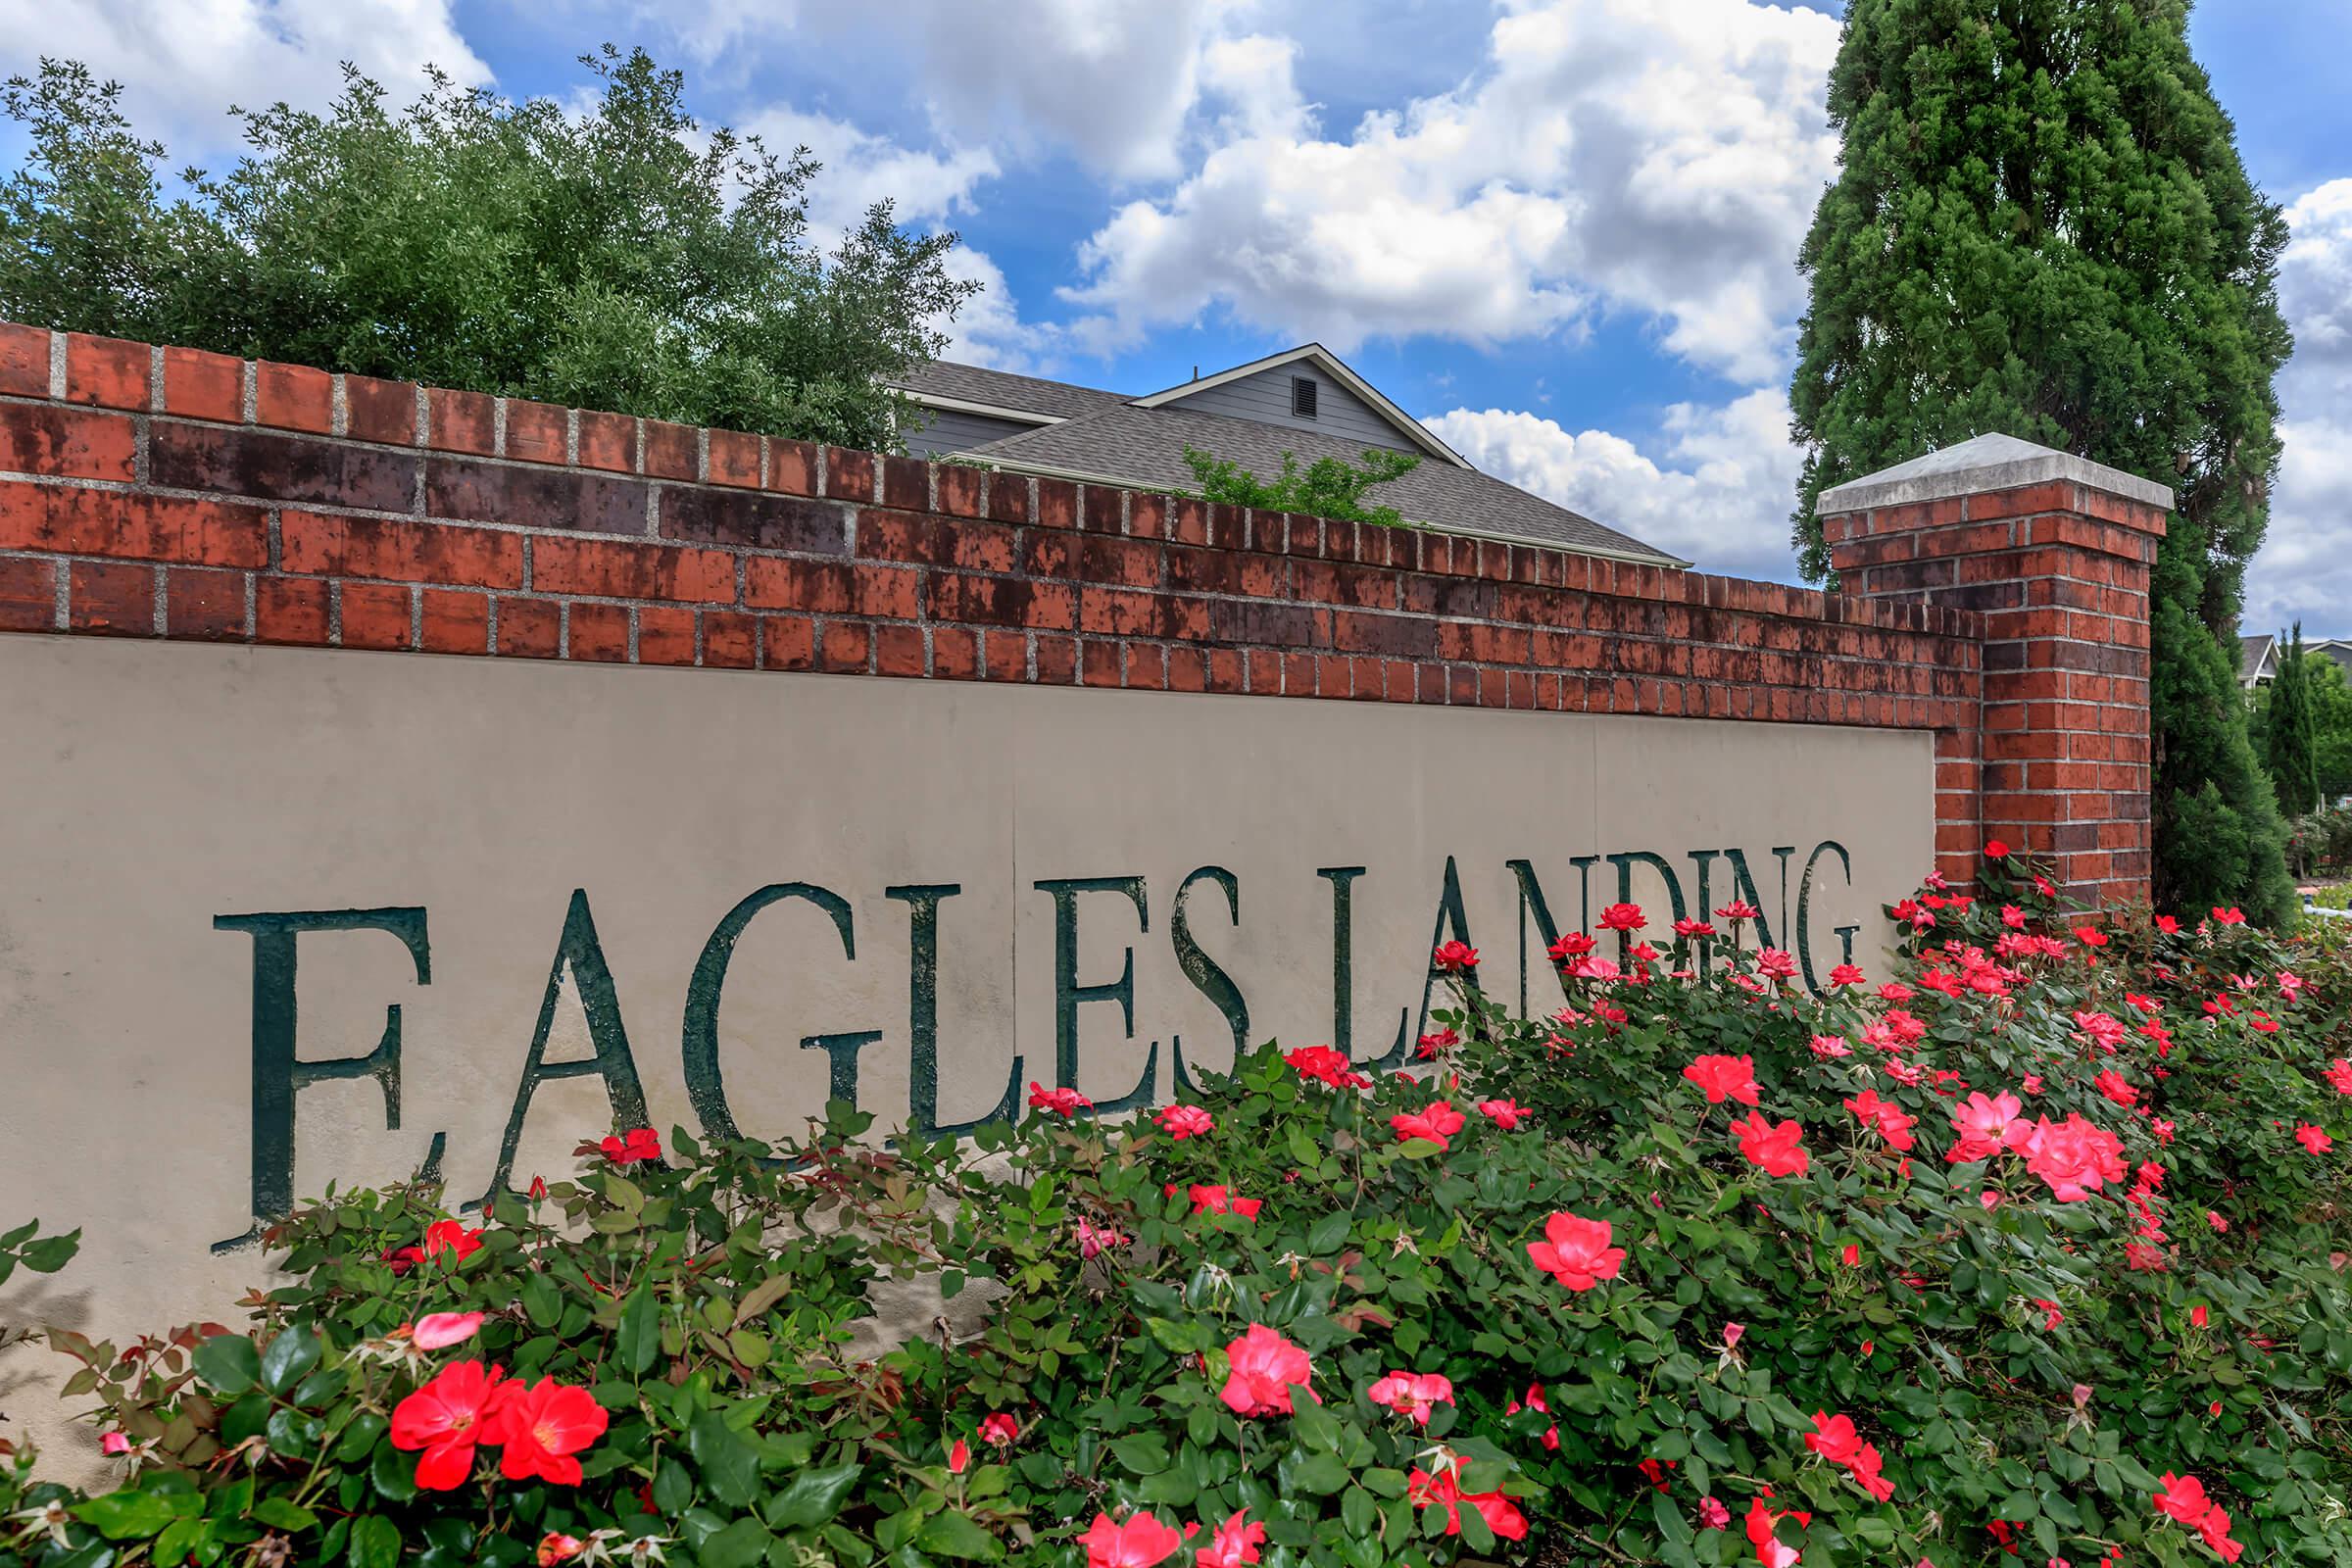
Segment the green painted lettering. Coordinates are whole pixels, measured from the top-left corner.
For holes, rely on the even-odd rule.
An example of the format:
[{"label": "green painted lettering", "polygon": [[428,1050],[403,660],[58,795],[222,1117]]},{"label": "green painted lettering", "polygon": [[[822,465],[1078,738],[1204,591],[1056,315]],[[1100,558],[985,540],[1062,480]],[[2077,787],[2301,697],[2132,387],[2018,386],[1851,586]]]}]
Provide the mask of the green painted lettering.
[{"label": "green painted lettering", "polygon": [[[1516,858],[1505,863],[1516,879],[1519,897],[1519,1009],[1522,1017],[1531,1017],[1528,977],[1533,964],[1540,962],[1550,968],[1549,951],[1561,938],[1530,860]],[[1533,934],[1542,952],[1531,959],[1529,922],[1532,916],[1536,927]],[[1568,982],[1552,968],[1565,1000],[1568,995]]]},{"label": "green painted lettering", "polygon": [[[292,1212],[295,1164],[296,1099],[301,1089],[321,1081],[373,1077],[384,1099],[387,1129],[400,1129],[402,1015],[399,1004],[387,1004],[385,1030],[367,1055],[304,1061],[297,1056],[297,939],[304,932],[378,930],[397,936],[410,951],[419,986],[431,983],[426,912],[422,907],[270,912],[215,916],[214,929],[248,932],[252,939],[252,1119],[250,1180],[253,1225],[241,1235],[212,1245],[217,1253],[257,1243],[266,1224]],[[436,1175],[446,1137],[436,1132],[419,1175]]]},{"label": "green painted lettering", "polygon": [[[1219,866],[1204,866],[1192,871],[1180,885],[1172,906],[1170,921],[1172,943],[1180,968],[1196,989],[1216,1005],[1229,1027],[1235,1058],[1249,1051],[1250,1014],[1245,999],[1228,971],[1202,950],[1192,934],[1186,899],[1197,882],[1209,881],[1223,891],[1232,923],[1238,930],[1239,916],[1238,880],[1231,871]],[[1190,1085],[1180,1035],[1171,1038],[1173,1071],[1178,1085]]]},{"label": "green painted lettering", "polygon": [[[1810,951],[1810,907],[1817,863],[1825,853],[1835,852],[1843,869],[1848,887],[1852,885],[1850,855],[1838,841],[1822,841],[1807,858],[1800,880],[1793,930],[1793,938],[1805,986],[1817,993],[1821,990]],[[1834,928],[1841,939],[1842,962],[1852,962],[1852,935],[1860,928],[1849,926]]]},{"label": "green painted lettering", "polygon": [[[485,1197],[465,1206],[482,1208],[498,1194],[506,1191],[530,1102],[542,1082],[592,1075],[603,1078],[614,1125],[622,1131],[649,1125],[648,1110],[626,1037],[611,970],[604,956],[584,890],[573,890],[529,1050],[502,1142],[496,1169]],[[567,968],[582,1003],[594,1055],[576,1060],[547,1062],[544,1057]]]},{"label": "green painted lettering", "polygon": [[[689,1101],[704,1131],[719,1139],[739,1139],[743,1136],[727,1102],[718,1049],[717,1022],[723,989],[737,944],[753,918],[769,906],[792,898],[808,902],[829,916],[841,940],[845,958],[855,961],[853,911],[845,899],[823,887],[796,882],[768,885],[745,897],[722,918],[708,940],[689,980],[682,1033],[683,1069]],[[855,1100],[856,1056],[854,1046],[847,1060],[848,1080]],[[832,1070],[837,1090],[845,1062],[836,1055]],[[811,1039],[848,1039],[844,1036]]]},{"label": "green painted lettering", "polygon": [[962,1136],[991,1121],[1012,1121],[1017,1115],[1024,1057],[1014,1054],[1004,1092],[997,1105],[977,1119],[946,1125],[939,1123],[938,1000],[939,908],[943,900],[961,893],[960,884],[893,886],[885,889],[886,898],[908,904],[910,923],[909,1025],[910,1046],[908,1129],[920,1137]]},{"label": "green painted lettering", "polygon": [[[1121,974],[1117,981],[1082,984],[1075,978],[1078,960],[1077,897],[1085,892],[1125,894],[1137,912],[1140,932],[1150,931],[1145,879],[1139,876],[1040,880],[1033,886],[1051,896],[1054,904],[1055,1062],[1057,1087],[1078,1088],[1078,1007],[1088,1002],[1115,1002],[1121,1005],[1125,1038],[1134,1038],[1134,947],[1125,948]],[[1150,1048],[1141,1077],[1135,1089],[1111,1099],[1097,1099],[1097,1109],[1105,1114],[1152,1103],[1156,1087],[1156,1041]]]}]

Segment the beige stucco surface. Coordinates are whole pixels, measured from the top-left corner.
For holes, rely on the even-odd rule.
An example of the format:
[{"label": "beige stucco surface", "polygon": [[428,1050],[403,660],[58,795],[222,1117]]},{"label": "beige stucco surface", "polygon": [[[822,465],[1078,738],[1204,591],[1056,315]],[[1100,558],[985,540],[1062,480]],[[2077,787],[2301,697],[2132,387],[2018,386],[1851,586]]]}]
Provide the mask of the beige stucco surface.
[{"label": "beige stucco surface", "polygon": [[[1867,963],[1883,925],[1874,914],[1932,863],[1932,756],[1923,734],[1314,702],[23,637],[0,639],[0,1122],[13,1157],[6,1215],[87,1229],[83,1257],[53,1281],[20,1276],[0,1298],[0,1321],[55,1320],[113,1334],[225,1312],[261,1260],[208,1250],[251,1224],[255,940],[216,916],[421,906],[431,949],[429,985],[394,935],[366,929],[298,937],[297,1051],[305,1059],[364,1054],[401,1008],[403,1106],[397,1131],[371,1079],[320,1082],[296,1096],[296,1191],[404,1177],[441,1133],[453,1194],[487,1187],[575,889],[587,899],[656,1125],[694,1124],[680,1055],[688,980],[716,923],[749,893],[793,881],[834,891],[852,910],[855,958],[814,904],[776,902],[743,930],[717,1024],[728,1102],[747,1133],[791,1131],[825,1098],[827,1057],[804,1037],[878,1030],[858,1057],[858,1100],[888,1131],[906,1118],[911,1027],[909,906],[886,888],[956,884],[939,906],[940,1119],[982,1115],[1008,1079],[1054,1081],[1054,901],[1041,880],[1141,877],[1146,918],[1117,891],[1077,892],[1077,985],[1133,977],[1133,1031],[1114,1001],[1077,1005],[1077,1087],[1102,1100],[1134,1089],[1156,1043],[1155,1093],[1168,1097],[1173,1052],[1209,1070],[1230,1060],[1232,1029],[1181,968],[1170,937],[1181,885],[1194,937],[1247,1000],[1250,1039],[1317,1044],[1335,1035],[1333,868],[1362,867],[1351,881],[1354,1053],[1376,1056],[1418,1010],[1449,856],[1491,993],[1559,1002],[1508,862],[1528,860],[1563,929],[1587,920],[1579,858],[1647,850],[1668,861],[1695,903],[1695,852],[1740,850],[1784,945],[1811,860],[1810,956],[1825,975],[1848,925]],[[517,1148],[514,1180],[565,1170],[578,1135],[608,1130],[601,1081],[582,1076],[540,1089]],[[567,976],[557,1003],[549,1059],[587,1054],[585,1018]],[[42,1403],[21,1359],[0,1377],[0,1404],[22,1419]],[[1667,889],[1653,865],[1633,863],[1631,891],[1664,932]],[[1589,864],[1590,912],[1618,897],[1615,865]],[[1711,859],[1713,904],[1733,896],[1727,858]],[[1218,882],[1200,868],[1232,873],[1238,925]]]}]

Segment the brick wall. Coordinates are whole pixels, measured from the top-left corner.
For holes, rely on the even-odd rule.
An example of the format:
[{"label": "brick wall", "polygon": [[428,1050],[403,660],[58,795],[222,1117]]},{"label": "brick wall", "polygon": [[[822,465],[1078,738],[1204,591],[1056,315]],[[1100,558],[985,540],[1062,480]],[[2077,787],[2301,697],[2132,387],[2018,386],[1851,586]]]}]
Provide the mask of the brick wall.
[{"label": "brick wall", "polygon": [[[2099,642],[2096,629],[2008,616],[2019,606],[1954,603],[1925,580],[1868,579],[1853,598],[1431,532],[1373,527],[466,393],[0,323],[0,629],[518,657],[1877,726],[1936,732],[1939,749],[1939,855],[1949,872],[1966,872],[1986,819],[2034,849],[2055,848],[2058,820],[2031,805],[2046,751],[2108,721],[2039,706],[2006,662],[2042,668],[2045,640]],[[1870,529],[1893,569],[1896,532],[1975,538],[1961,515]],[[2144,667],[2095,699],[2145,726]],[[2016,581],[2073,580],[2079,564],[2011,552]],[[2102,609],[2145,640],[2144,580]],[[2094,882],[2145,877],[2120,850]],[[2135,808],[2120,789],[2110,797],[2119,821]]]}]

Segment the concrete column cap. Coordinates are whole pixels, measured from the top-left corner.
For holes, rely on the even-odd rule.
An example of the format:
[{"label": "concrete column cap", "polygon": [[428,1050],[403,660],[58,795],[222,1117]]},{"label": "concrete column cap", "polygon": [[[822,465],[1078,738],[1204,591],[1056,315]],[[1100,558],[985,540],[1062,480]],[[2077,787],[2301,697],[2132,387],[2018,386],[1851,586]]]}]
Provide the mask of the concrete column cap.
[{"label": "concrete column cap", "polygon": [[1984,434],[1822,492],[1815,507],[1819,514],[1840,514],[2058,482],[2069,482],[2170,512],[2176,499],[2172,488],[2080,457],[2004,434]]}]

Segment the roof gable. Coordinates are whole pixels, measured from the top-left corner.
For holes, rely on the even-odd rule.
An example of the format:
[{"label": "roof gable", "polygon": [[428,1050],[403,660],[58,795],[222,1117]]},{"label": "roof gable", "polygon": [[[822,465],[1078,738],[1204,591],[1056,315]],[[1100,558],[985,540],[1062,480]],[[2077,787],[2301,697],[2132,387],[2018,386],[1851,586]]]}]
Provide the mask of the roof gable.
[{"label": "roof gable", "polygon": [[[1134,408],[1154,409],[1178,406],[1294,368],[1318,372],[1345,391],[1350,402],[1400,438],[1403,447],[1456,467],[1471,468],[1472,465],[1322,346],[1310,343],[1133,400]],[[1213,396],[1200,412],[1231,415],[1236,411]],[[1276,418],[1261,421],[1284,427],[1318,428],[1310,421]],[[1284,393],[1287,397],[1287,376],[1283,376]]]}]

